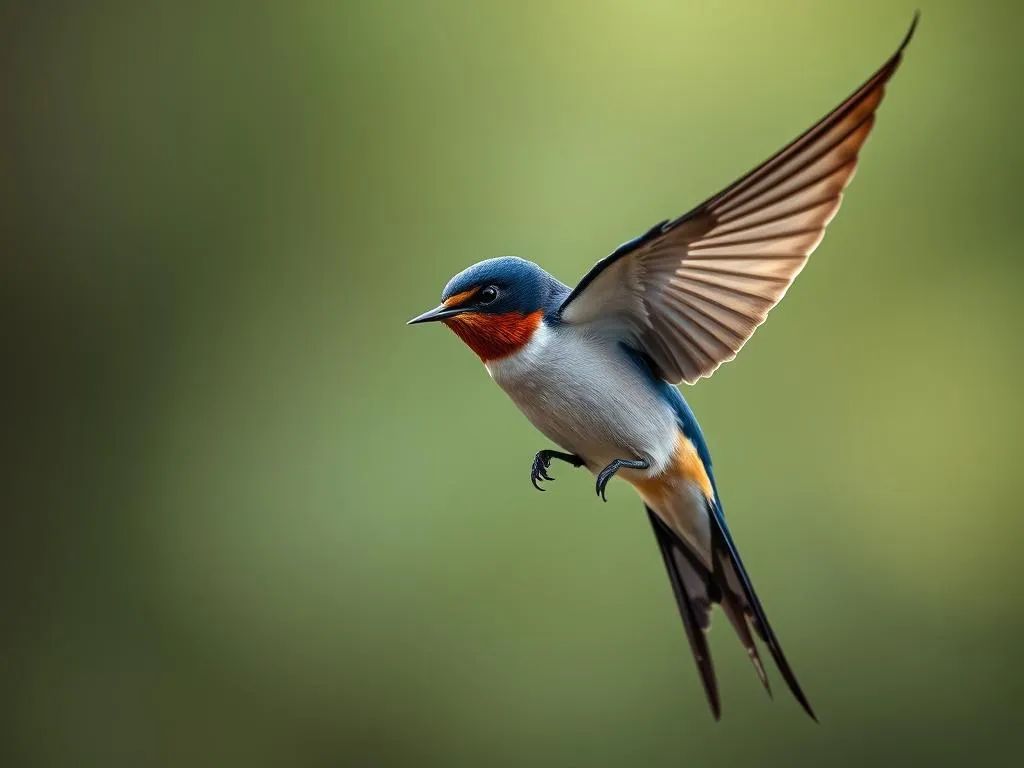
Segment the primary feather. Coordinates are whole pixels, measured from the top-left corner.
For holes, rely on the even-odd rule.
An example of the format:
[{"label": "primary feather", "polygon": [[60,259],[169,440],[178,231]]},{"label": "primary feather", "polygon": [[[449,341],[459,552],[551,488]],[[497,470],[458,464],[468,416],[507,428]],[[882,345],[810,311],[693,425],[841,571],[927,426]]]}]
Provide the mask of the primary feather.
[{"label": "primary feather", "polygon": [[687,214],[657,226],[602,260],[582,279],[560,308],[560,318],[570,324],[593,326],[615,334],[648,353],[663,379],[693,384],[733,358],[783,296],[824,235],[825,229],[840,207],[843,190],[855,174],[859,152],[871,130],[886,84],[897,68],[917,22],[916,16],[907,36],[894,55],[843,103],[777,154]]}]

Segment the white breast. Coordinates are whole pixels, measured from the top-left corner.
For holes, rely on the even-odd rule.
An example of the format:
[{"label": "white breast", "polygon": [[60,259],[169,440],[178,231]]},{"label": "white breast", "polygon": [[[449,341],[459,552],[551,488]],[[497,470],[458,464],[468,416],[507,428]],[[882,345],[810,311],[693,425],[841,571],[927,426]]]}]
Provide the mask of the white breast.
[{"label": "white breast", "polygon": [[551,327],[542,324],[525,347],[515,354],[486,364],[489,372],[536,428],[562,448],[583,457],[592,471],[598,471],[615,459],[645,459],[652,465],[646,474],[658,474],[667,466],[676,444],[677,428],[674,413],[645,375],[613,341],[566,326]]}]

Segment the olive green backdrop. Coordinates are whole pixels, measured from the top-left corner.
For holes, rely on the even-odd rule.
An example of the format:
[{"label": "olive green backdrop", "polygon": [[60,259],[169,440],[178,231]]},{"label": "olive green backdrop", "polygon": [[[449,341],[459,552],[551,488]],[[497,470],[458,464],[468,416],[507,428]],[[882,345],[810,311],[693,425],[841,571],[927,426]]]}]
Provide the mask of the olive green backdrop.
[{"label": "olive green backdrop", "polygon": [[729,520],[764,602],[822,724],[806,719],[773,669],[777,700],[769,701],[720,614],[711,636],[725,709],[719,725],[709,716],[653,537],[633,491],[617,480],[601,505],[587,475],[557,466],[550,492],[538,495],[527,480],[533,452],[547,446],[444,327],[405,327],[407,318],[433,305],[448,276],[480,258],[512,253],[534,259],[569,283],[619,243],[708,196],[807,128],[888,57],[910,22],[912,5],[888,2],[467,2],[5,4],[0,14],[3,103],[2,309],[5,344],[0,667],[3,766],[810,766],[1018,764],[1024,689],[1020,634],[1024,621],[1021,302],[1021,9],[1008,2],[923,2],[921,28],[892,84],[842,212],[791,292],[735,362],[686,392],[709,438]]}]

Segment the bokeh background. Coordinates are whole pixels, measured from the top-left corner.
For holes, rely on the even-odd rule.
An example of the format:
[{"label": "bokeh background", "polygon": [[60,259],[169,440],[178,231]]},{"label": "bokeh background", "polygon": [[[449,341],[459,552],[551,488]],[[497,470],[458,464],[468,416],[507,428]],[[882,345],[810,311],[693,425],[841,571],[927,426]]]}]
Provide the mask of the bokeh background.
[{"label": "bokeh background", "polygon": [[812,124],[887,58],[907,28],[913,6],[889,2],[411,2],[5,3],[0,13],[4,144],[0,291],[5,344],[0,616],[1,765],[10,766],[704,766],[1019,765],[1024,686],[1020,648],[1024,617],[1021,303],[1021,5],[923,0],[919,33],[890,89],[842,212],[792,291],[736,361],[686,393],[708,434],[728,515],[755,582],[822,724],[810,723],[774,674],[777,700],[769,702],[720,615],[711,637],[725,708],[721,724],[711,721],[650,529],[628,485],[613,483],[607,506],[594,500],[591,478],[562,467],[549,493],[537,494],[527,480],[532,453],[546,445],[491,382],[475,357],[442,327],[406,328],[405,319],[433,305],[449,275],[481,258],[512,253],[532,258],[569,283],[616,245],[711,194]]}]

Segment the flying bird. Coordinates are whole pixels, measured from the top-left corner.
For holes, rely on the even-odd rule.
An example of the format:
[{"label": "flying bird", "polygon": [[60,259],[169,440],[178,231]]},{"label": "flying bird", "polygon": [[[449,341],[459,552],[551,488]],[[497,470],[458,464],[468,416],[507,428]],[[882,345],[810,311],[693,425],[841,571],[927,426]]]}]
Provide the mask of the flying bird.
[{"label": "flying bird", "polygon": [[596,493],[604,499],[609,480],[616,474],[633,485],[642,500],[659,547],[713,716],[720,719],[720,697],[706,637],[713,604],[721,606],[770,696],[771,688],[754,636],[761,638],[797,702],[816,720],[752,584],[726,522],[708,447],[697,421],[676,385],[710,376],[723,362],[732,360],[789,288],[840,207],[843,191],[854,175],[859,152],[874,124],[876,111],[918,23],[917,13],[900,47],[863,85],[816,124],[769,159],[683,216],[661,222],[601,260],[571,289],[532,262],[514,257],[493,258],[473,265],[449,280],[440,305],[408,322],[443,322],[479,356],[489,373],[536,428],[560,448],[537,451],[529,478],[539,490],[554,459],[596,474]]}]

